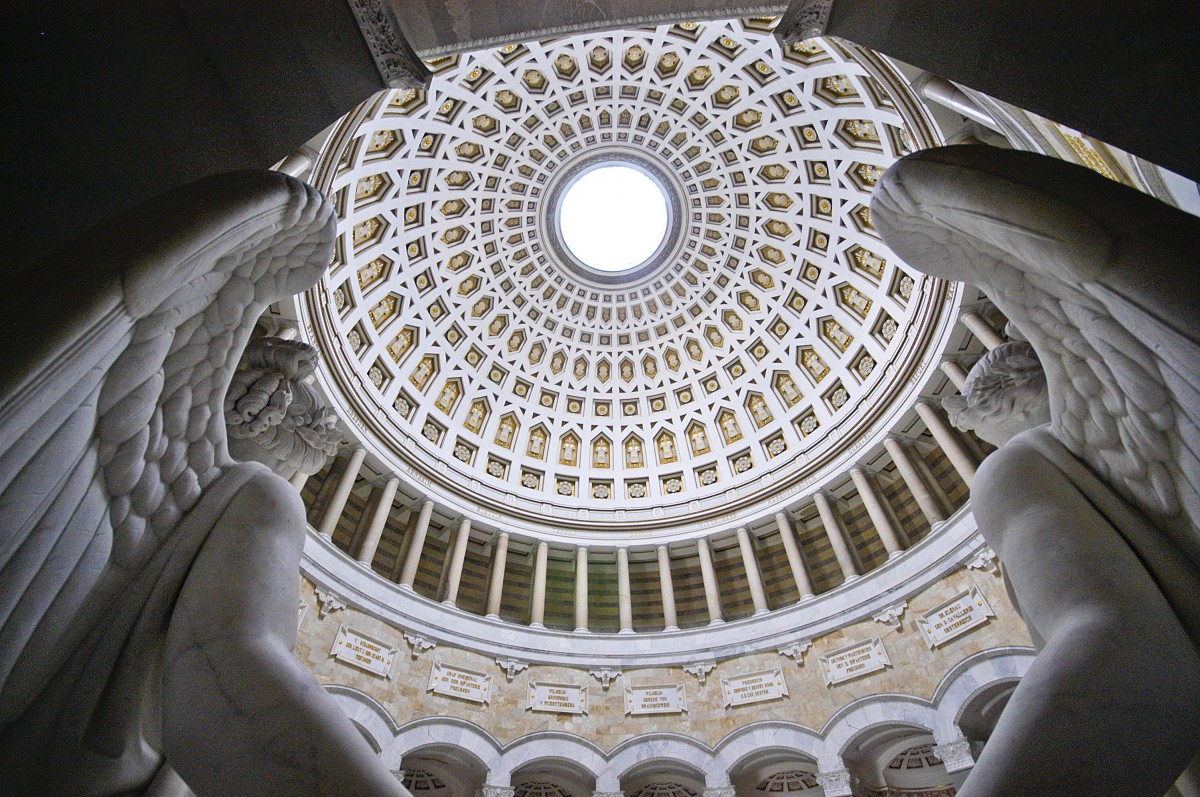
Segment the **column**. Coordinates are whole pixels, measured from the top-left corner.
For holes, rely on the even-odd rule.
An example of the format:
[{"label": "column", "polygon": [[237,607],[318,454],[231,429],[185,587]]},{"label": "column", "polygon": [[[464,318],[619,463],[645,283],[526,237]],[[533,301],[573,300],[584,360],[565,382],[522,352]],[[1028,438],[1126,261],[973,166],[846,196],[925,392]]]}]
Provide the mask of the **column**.
[{"label": "column", "polygon": [[931,525],[945,520],[946,516],[930,491],[926,483],[921,477],[914,465],[909,452],[905,446],[896,438],[886,438],[885,447],[921,510]]},{"label": "column", "polygon": [[769,608],[759,566],[755,555],[753,543],[746,527],[739,527],[736,532],[743,563],[747,575],[749,587],[756,615],[767,613]]},{"label": "column", "polygon": [[539,542],[536,550],[533,580],[533,592],[531,598],[531,611],[530,626],[536,628],[544,628],[544,616],[547,572],[548,542]]},{"label": "column", "polygon": [[781,536],[792,574],[802,600],[811,599],[814,594],[809,575],[796,537],[786,513],[780,512],[775,515],[777,527]]},{"label": "column", "polygon": [[486,610],[486,616],[491,619],[499,619],[499,612],[501,603],[509,541],[509,536],[508,532],[503,532],[497,537],[493,557],[491,579]]},{"label": "column", "polygon": [[993,117],[957,86],[944,78],[936,76],[930,76],[921,86],[922,94],[928,99],[997,132],[1001,132],[997,123]]},{"label": "column", "polygon": [[970,332],[984,344],[987,349],[992,350],[1003,344],[1004,340],[984,318],[976,312],[972,311],[961,314],[960,319]]},{"label": "column", "polygon": [[318,533],[326,537],[331,537],[344,510],[349,496],[366,455],[365,449],[359,446],[353,449],[345,468],[339,477],[337,485],[332,496],[322,515],[317,528]]},{"label": "column", "polygon": [[855,467],[850,470],[851,477],[876,530],[890,558],[895,558],[903,553],[898,534],[889,515],[886,511],[880,500],[872,477],[860,467]]},{"label": "column", "polygon": [[943,360],[940,365],[942,370],[959,391],[960,393],[964,390],[968,372],[964,368],[957,360]]},{"label": "column", "polygon": [[697,545],[708,613],[710,617],[710,625],[720,624],[724,622],[720,604],[718,590],[710,548],[707,538],[701,537],[697,539]]},{"label": "column", "polygon": [[670,556],[668,547],[660,544],[657,549],[659,576],[664,620],[664,631],[674,631],[678,630],[676,607],[673,590],[673,581],[670,566]]},{"label": "column", "polygon": [[443,604],[451,606],[456,606],[463,568],[470,537],[471,523],[470,518],[462,518],[448,567],[445,596]]},{"label": "column", "polygon": [[588,548],[580,546],[576,550],[575,608],[575,632],[588,632],[588,571],[587,564]]},{"label": "column", "polygon": [[276,170],[300,179],[310,170],[313,164],[312,159],[303,146],[290,154],[278,165]]},{"label": "column", "polygon": [[617,549],[618,593],[620,633],[625,634],[634,633],[633,629],[628,549],[623,547]]},{"label": "column", "polygon": [[290,482],[297,492],[302,494],[305,486],[311,474],[306,474],[301,471],[298,471],[291,477]]},{"label": "column", "polygon": [[844,578],[844,582],[849,582],[858,578],[859,572],[849,548],[844,528],[840,516],[824,491],[818,491],[814,496],[814,500],[818,509],[824,528],[833,548],[838,563]]},{"label": "column", "polygon": [[398,477],[392,476],[383,486],[376,502],[366,534],[356,558],[358,562],[365,564],[369,568],[373,560],[381,540],[387,520],[391,512],[393,501],[399,485]]},{"label": "column", "polygon": [[955,469],[969,488],[972,484],[976,471],[976,463],[954,431],[938,411],[932,405],[919,401],[916,405],[917,414],[927,426],[938,444],[947,455]]},{"label": "column", "polygon": [[400,587],[412,590],[428,530],[430,519],[435,505],[432,500],[426,500],[421,507],[419,516],[405,560],[399,583]]}]

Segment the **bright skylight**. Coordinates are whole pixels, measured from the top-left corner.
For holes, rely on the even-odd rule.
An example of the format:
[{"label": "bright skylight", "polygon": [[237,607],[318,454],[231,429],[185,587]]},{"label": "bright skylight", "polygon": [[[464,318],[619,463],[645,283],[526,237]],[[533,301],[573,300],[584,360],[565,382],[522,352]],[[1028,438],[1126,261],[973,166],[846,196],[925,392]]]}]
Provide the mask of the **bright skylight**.
[{"label": "bright skylight", "polygon": [[639,170],[625,166],[605,166],[586,173],[568,189],[562,201],[559,218],[563,240],[572,253],[585,264],[600,271],[619,272],[637,266],[652,256],[664,238],[667,228],[667,209],[665,196],[656,182]]}]

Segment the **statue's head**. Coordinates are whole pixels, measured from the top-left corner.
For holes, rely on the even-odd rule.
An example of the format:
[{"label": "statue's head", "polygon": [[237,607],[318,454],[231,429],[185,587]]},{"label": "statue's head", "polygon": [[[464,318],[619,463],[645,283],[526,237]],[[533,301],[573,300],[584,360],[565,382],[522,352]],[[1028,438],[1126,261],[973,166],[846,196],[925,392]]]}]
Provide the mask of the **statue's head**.
[{"label": "statue's head", "polygon": [[1045,373],[1032,346],[1026,341],[1011,341],[985,354],[969,372],[961,395],[946,397],[942,402],[952,424],[963,430],[973,430],[981,438],[999,447],[1018,433],[1050,422],[1050,405]]}]

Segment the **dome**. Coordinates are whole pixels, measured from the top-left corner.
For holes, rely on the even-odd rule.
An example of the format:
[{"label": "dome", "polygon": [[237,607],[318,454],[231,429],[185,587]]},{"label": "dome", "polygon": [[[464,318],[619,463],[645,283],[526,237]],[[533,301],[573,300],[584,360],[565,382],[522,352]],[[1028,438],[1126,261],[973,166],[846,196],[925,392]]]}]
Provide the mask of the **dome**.
[{"label": "dome", "polygon": [[[334,265],[300,308],[307,336],[323,351],[322,387],[377,458],[475,521],[547,538],[606,541],[625,535],[673,540],[706,528],[764,517],[848,467],[857,452],[880,441],[917,396],[922,374],[941,356],[957,312],[960,288],[922,275],[895,259],[870,224],[869,193],[884,170],[912,147],[937,143],[930,123],[890,64],[820,39],[780,49],[764,19],[670,25],[509,45],[440,60],[430,89],[385,92],[344,120],[326,147],[312,180],[338,203],[342,218]],[[612,271],[592,266],[565,240],[562,211],[581,182],[616,166],[633,172],[666,209],[666,219],[639,255]],[[622,201],[609,197],[593,214]]]}]

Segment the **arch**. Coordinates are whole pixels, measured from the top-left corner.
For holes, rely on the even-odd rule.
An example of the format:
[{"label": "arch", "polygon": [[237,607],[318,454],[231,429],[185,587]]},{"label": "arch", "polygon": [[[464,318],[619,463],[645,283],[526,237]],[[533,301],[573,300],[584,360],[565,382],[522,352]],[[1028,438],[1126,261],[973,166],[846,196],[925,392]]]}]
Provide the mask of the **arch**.
[{"label": "arch", "polygon": [[[700,773],[706,780],[714,770],[712,750],[702,743],[682,735],[669,733],[652,733],[636,737],[619,744],[610,752],[607,769],[597,783],[597,791],[618,791],[622,780],[645,765],[657,762],[668,762],[690,768]],[[727,781],[717,783],[707,782],[708,786],[728,785]],[[722,774],[718,779],[725,779]]]},{"label": "arch", "polygon": [[731,777],[731,773],[765,751],[784,751],[812,761],[815,768],[818,764],[824,741],[819,733],[803,725],[780,721],[763,721],[744,726],[730,733],[716,745],[713,763],[714,771],[722,772],[728,781]]},{"label": "arch", "polygon": [[500,767],[508,775],[523,767],[542,761],[554,760],[567,762],[598,779],[608,766],[605,755],[601,749],[591,742],[573,734],[555,731],[544,731],[527,735],[511,743],[505,748],[501,757]]},{"label": "arch", "polygon": [[[476,760],[489,773],[507,773],[501,762],[501,746],[491,734],[471,722],[452,717],[437,716],[418,719],[399,728],[390,743],[384,747],[381,757],[389,768],[396,769],[405,755],[424,750],[454,748],[462,751]],[[506,785],[506,781],[496,785]]]},{"label": "arch", "polygon": [[867,735],[876,735],[889,729],[910,729],[932,735],[937,724],[937,713],[928,701],[907,695],[888,693],[865,697],[855,701],[836,712],[827,722],[822,731],[825,741],[819,761],[822,771],[830,771],[844,768],[846,755],[856,743],[860,743]]},{"label": "arch", "polygon": [[1018,681],[1024,676],[1034,659],[1035,651],[1030,647],[1006,646],[981,651],[965,658],[949,670],[943,677],[933,695],[933,702],[936,707],[937,719],[934,735],[942,743],[952,741],[963,735],[959,723],[965,707],[982,691],[997,683]]},{"label": "arch", "polygon": [[330,695],[341,710],[360,731],[375,751],[380,753],[388,747],[399,729],[397,725],[386,708],[371,696],[352,687],[335,684],[326,684],[323,688]]}]

